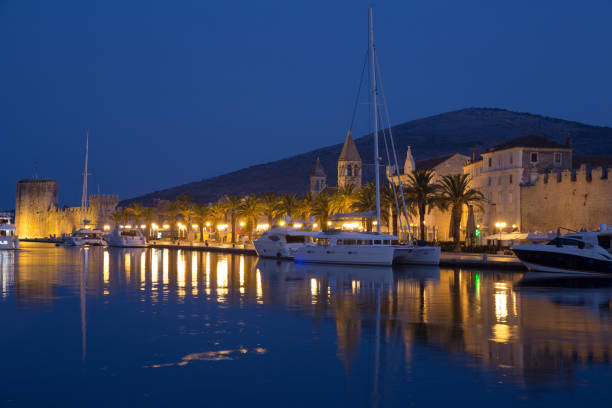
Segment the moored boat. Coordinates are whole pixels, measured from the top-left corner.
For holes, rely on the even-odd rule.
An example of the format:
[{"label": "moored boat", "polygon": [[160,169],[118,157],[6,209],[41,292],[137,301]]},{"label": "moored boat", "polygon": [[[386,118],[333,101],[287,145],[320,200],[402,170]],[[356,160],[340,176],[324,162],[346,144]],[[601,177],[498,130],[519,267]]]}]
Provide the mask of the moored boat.
[{"label": "moored boat", "polygon": [[513,247],[513,251],[522,263],[530,270],[534,271],[569,274],[593,274],[612,275],[612,253],[610,253],[610,244],[612,232],[608,231],[607,226],[603,225],[599,232],[579,232],[560,235],[545,245],[537,244],[521,245]]},{"label": "moored boat", "polygon": [[109,246],[114,247],[132,247],[136,248],[141,247],[146,247],[147,243],[145,238],[141,230],[137,228],[119,227],[112,232],[104,236],[104,239]]},{"label": "moored boat", "polygon": [[296,251],[301,247],[312,242],[312,237],[319,233],[318,232],[308,231],[290,228],[273,227],[265,232],[253,242],[258,256],[266,258],[294,259]]},{"label": "moored boat", "polygon": [[307,244],[298,248],[295,254],[295,262],[304,262],[344,264],[371,265],[392,265],[394,257],[394,248],[392,244],[398,238],[391,235],[375,233],[365,233],[341,231],[330,231],[317,234],[312,244]]},{"label": "moored boat", "polygon": [[440,261],[441,248],[438,246],[394,246],[394,254],[393,263],[402,265],[406,264],[427,265],[439,265]]},{"label": "moored boat", "polygon": [[100,230],[96,229],[87,228],[83,228],[73,232],[64,242],[64,245],[71,246],[81,246],[85,245],[94,246],[101,246],[105,245],[104,237],[104,232]]},{"label": "moored boat", "polygon": [[16,226],[12,223],[10,213],[0,213],[0,250],[5,249],[18,249],[19,243],[18,237],[16,233]]}]

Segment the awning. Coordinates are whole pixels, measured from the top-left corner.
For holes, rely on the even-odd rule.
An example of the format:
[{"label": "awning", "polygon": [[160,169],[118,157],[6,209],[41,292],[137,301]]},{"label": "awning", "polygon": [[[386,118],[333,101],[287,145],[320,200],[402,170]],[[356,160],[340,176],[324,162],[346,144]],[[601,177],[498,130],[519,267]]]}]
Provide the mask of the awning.
[{"label": "awning", "polygon": [[517,240],[523,240],[527,238],[529,234],[528,233],[514,232],[508,232],[510,233],[503,232],[502,234],[498,233],[487,236],[483,239],[488,240],[500,240],[504,241]]}]

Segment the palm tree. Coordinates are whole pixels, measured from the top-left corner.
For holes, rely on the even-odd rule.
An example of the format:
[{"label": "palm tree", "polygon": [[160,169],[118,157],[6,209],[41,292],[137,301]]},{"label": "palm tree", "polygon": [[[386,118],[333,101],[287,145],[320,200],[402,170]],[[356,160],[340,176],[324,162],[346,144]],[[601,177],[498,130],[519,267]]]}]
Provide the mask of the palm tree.
[{"label": "palm tree", "polygon": [[195,218],[199,224],[200,238],[200,242],[203,242],[205,223],[212,219],[211,215],[212,215],[211,207],[205,204],[201,205],[196,204],[193,209]]},{"label": "palm tree", "polygon": [[120,210],[118,211],[117,211],[111,215],[111,219],[112,219],[115,225],[115,228],[118,228],[121,223],[122,219],[123,219],[123,215],[121,210]]},{"label": "palm tree", "polygon": [[[376,187],[374,183],[369,183],[362,187],[357,193],[357,197],[352,206],[352,209],[359,212],[370,212],[376,208]],[[372,231],[372,217],[365,217],[366,229],[368,232]]]},{"label": "palm tree", "polygon": [[279,207],[280,211],[280,215],[287,216],[291,219],[296,215],[300,204],[296,194],[292,193],[282,194]]},{"label": "palm tree", "polygon": [[456,252],[460,250],[460,224],[463,212],[463,206],[474,205],[481,208],[481,203],[485,201],[485,197],[480,191],[470,188],[471,176],[468,174],[451,175],[443,176],[440,183],[440,189],[441,193],[439,199],[440,204],[442,208],[447,209],[451,206],[451,220]]},{"label": "palm tree", "polygon": [[396,203],[396,193],[400,193],[396,190],[395,194],[392,185],[390,182],[383,185],[381,191],[381,211],[382,213],[384,209],[384,218],[381,213],[381,217],[385,220],[387,224],[389,221],[389,217],[391,217],[391,225],[390,225],[393,235],[398,236],[398,213]]},{"label": "palm tree", "polygon": [[229,216],[231,224],[231,242],[234,243],[236,242],[236,219],[243,200],[242,197],[237,196],[233,195],[229,196],[226,202],[224,202],[224,206],[226,210],[226,212]]},{"label": "palm tree", "polygon": [[150,231],[152,221],[153,219],[153,215],[154,209],[151,207],[143,207],[142,210],[141,215],[143,220],[144,220],[146,227],[146,234],[147,240],[151,235],[151,229]]},{"label": "palm tree", "polygon": [[438,206],[439,202],[439,198],[440,186],[433,181],[435,174],[429,170],[417,170],[408,175],[408,182],[405,190],[412,209],[417,211],[419,217],[420,239],[425,240],[425,225],[424,223],[425,215],[429,213],[433,207]]},{"label": "palm tree", "polygon": [[345,213],[350,212],[353,204],[356,200],[355,188],[352,184],[348,184],[339,188],[332,200],[332,205],[334,213]]},{"label": "palm tree", "polygon": [[260,201],[255,195],[251,195],[244,198],[238,212],[240,216],[244,217],[246,220],[246,228],[249,236],[249,240],[252,240],[252,235],[255,228],[257,224],[257,220],[259,216],[262,212],[262,207]]},{"label": "palm tree", "polygon": [[140,216],[141,216],[144,209],[144,206],[140,203],[133,203],[126,209],[129,214],[132,215],[134,223],[136,225],[140,224]]},{"label": "palm tree", "polygon": [[312,194],[309,190],[301,201],[298,210],[298,215],[303,218],[305,222],[309,222],[308,221],[312,214],[314,202],[314,199]]},{"label": "palm tree", "polygon": [[192,219],[196,214],[193,207],[195,205],[186,201],[181,201],[183,202],[179,202],[180,208],[178,212],[183,218],[186,233],[186,237],[189,237],[192,233]]},{"label": "palm tree", "polygon": [[262,213],[266,216],[268,224],[272,226],[275,218],[279,215],[280,209],[280,197],[275,193],[266,193],[260,196],[260,200]]},{"label": "palm tree", "polygon": [[170,226],[171,235],[174,236],[175,234],[174,233],[175,229],[176,219],[179,213],[180,207],[178,202],[170,202],[165,210],[161,212],[161,214],[167,217],[168,222]]},{"label": "palm tree", "polygon": [[332,201],[328,194],[323,193],[319,193],[314,199],[312,209],[312,215],[314,215],[320,226],[323,231],[325,231],[328,229],[328,225],[329,217],[332,212]]}]

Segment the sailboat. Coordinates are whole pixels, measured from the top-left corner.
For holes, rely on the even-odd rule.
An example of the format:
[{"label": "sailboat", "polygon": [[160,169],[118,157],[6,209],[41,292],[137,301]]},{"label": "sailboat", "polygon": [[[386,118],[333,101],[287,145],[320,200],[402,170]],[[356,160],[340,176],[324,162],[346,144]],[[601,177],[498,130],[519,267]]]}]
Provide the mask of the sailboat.
[{"label": "sailboat", "polygon": [[373,119],[374,155],[376,198],[376,221],[377,231],[373,233],[365,232],[334,231],[322,232],[314,237],[314,243],[302,246],[295,252],[295,262],[309,262],[343,264],[377,265],[384,266],[393,265],[395,250],[394,244],[399,238],[395,236],[381,233],[380,175],[380,169],[377,95],[376,62],[374,43],[372,9],[369,7],[369,52],[371,72],[371,88]]},{"label": "sailboat", "polygon": [[90,223],[90,220],[86,219],[88,206],[87,201],[88,157],[88,133],[86,133],[86,147],[84,167],[82,193],[82,197],[80,211],[82,227],[80,229],[73,231],[71,235],[67,237],[64,243],[65,245],[72,246],[95,245],[100,246],[105,244],[103,237],[103,231],[93,228]]}]

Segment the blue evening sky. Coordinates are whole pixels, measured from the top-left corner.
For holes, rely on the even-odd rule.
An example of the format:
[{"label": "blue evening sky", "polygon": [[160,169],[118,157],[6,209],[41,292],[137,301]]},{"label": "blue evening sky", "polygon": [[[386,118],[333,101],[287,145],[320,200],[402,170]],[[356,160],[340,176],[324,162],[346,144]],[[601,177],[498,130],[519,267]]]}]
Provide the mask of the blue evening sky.
[{"label": "blue evening sky", "polygon": [[[90,130],[90,191],[116,193],[125,198],[296,154],[343,141],[367,43],[367,8],[372,1],[250,1],[0,0],[0,136],[2,143],[0,190],[0,208],[13,208],[15,181],[33,175],[35,161],[40,175],[60,181],[60,204],[79,204],[85,131]],[[611,1],[425,1],[377,1],[374,5],[376,37],[393,123],[467,107],[497,107],[546,115],[598,125],[612,125]]]}]

